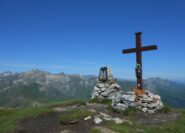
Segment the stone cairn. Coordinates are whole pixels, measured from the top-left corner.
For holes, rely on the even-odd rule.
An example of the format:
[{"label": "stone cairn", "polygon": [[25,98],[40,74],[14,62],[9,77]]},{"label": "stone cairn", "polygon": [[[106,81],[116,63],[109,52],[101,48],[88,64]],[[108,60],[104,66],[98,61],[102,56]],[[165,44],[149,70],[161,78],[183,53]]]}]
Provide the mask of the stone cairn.
[{"label": "stone cairn", "polygon": [[123,110],[127,109],[129,107],[135,107],[140,110],[144,112],[152,113],[156,113],[155,112],[163,107],[163,102],[162,104],[161,97],[159,95],[155,95],[152,93],[148,91],[145,91],[145,94],[142,96],[137,96],[135,92],[133,91],[128,91],[130,92],[123,93],[119,95],[119,96],[112,100],[112,105],[114,109]]},{"label": "stone cairn", "polygon": [[109,67],[102,67],[100,70],[99,78],[97,81],[96,85],[93,90],[91,99],[97,98],[102,99],[108,99],[112,100],[112,107],[117,110],[125,110],[130,107],[135,107],[140,110],[144,112],[152,113],[156,113],[155,112],[163,107],[163,104],[159,95],[155,95],[149,91],[145,90],[145,94],[142,96],[137,96],[137,93],[136,95],[135,91],[124,92],[116,81],[114,81]]},{"label": "stone cairn", "polygon": [[113,79],[113,75],[112,77],[111,71],[109,67],[103,67],[101,68],[100,69],[99,78],[96,83],[96,85],[93,90],[91,99],[97,98],[102,99],[108,99],[112,100],[115,99],[121,90],[121,88]]}]

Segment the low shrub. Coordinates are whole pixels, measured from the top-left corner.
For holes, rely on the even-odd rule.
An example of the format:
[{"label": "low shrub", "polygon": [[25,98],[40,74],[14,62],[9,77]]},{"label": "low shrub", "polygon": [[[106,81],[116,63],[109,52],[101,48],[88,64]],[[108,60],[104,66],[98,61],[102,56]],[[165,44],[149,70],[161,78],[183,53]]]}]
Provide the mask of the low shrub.
[{"label": "low shrub", "polygon": [[171,108],[168,106],[166,105],[162,108],[161,108],[160,112],[164,113],[168,113],[171,112]]}]

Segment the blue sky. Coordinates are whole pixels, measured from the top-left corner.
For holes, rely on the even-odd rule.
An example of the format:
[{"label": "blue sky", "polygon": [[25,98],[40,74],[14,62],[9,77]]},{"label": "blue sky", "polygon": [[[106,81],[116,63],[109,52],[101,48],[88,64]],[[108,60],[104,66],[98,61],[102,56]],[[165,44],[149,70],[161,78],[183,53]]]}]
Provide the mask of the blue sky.
[{"label": "blue sky", "polygon": [[159,77],[173,79],[185,79],[185,1],[181,0],[72,0],[0,0],[0,72],[8,70],[15,72],[27,71],[33,68],[37,68],[55,73],[63,72],[67,73],[90,74],[98,74],[99,67],[109,65],[111,68],[115,77],[127,79],[135,79],[135,54],[122,55],[121,50],[127,48],[135,47],[135,32],[139,31],[143,32],[143,45],[157,44],[159,49],[155,51],[143,52],[143,70],[144,78],[153,77]]}]

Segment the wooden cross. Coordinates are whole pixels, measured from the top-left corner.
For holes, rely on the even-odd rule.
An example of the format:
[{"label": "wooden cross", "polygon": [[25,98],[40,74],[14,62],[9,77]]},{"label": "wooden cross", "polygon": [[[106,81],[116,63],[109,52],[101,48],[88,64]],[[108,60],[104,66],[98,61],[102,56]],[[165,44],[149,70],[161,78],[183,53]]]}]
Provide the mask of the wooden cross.
[{"label": "wooden cross", "polygon": [[156,50],[157,48],[157,46],[155,45],[146,46],[142,47],[141,36],[142,33],[141,32],[137,32],[136,35],[136,48],[126,49],[122,51],[123,54],[134,53],[136,53],[136,67],[135,71],[136,70],[137,86],[136,91],[137,95],[141,96],[145,93],[143,87],[142,72],[142,51]]}]

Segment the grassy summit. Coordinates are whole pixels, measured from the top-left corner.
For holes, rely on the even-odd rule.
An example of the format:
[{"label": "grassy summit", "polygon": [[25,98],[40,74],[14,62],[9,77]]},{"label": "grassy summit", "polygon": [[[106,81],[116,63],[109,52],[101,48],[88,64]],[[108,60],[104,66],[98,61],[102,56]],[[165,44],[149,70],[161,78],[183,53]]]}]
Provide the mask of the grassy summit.
[{"label": "grassy summit", "polygon": [[[104,133],[104,131],[113,131],[121,133],[181,133],[185,133],[185,110],[180,110],[172,109],[171,112],[166,111],[162,110],[162,111],[155,114],[145,114],[141,112],[133,111],[130,115],[120,112],[116,112],[108,107],[110,104],[103,104],[98,103],[98,105],[94,100],[92,104],[87,104],[86,101],[78,101],[73,100],[67,101],[57,102],[45,105],[41,107],[28,108],[22,109],[0,109],[0,133],[4,133],[8,132],[10,133],[15,131],[19,133],[21,127],[21,131],[33,132],[33,130],[40,133],[49,132],[61,132],[61,129],[65,130],[81,132],[88,133]],[[105,113],[115,118],[118,117],[124,121],[122,124],[118,124],[113,121],[107,121],[103,119],[100,112]],[[102,118],[103,122],[99,125],[95,125],[93,121],[94,120],[94,116]],[[84,118],[88,116],[92,116],[92,118],[85,121]],[[74,125],[68,124],[72,121],[78,121],[72,124]]]}]

